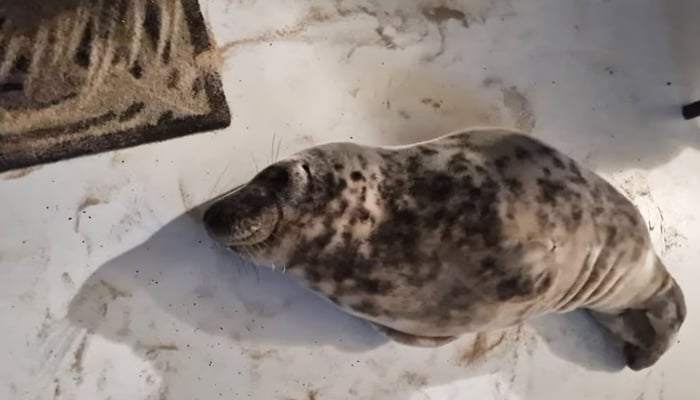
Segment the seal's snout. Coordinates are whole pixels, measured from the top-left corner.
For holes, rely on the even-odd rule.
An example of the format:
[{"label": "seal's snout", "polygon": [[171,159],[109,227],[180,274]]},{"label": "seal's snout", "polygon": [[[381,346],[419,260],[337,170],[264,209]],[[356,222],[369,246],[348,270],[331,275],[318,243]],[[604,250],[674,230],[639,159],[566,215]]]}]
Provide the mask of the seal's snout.
[{"label": "seal's snout", "polygon": [[258,244],[268,239],[274,230],[280,217],[275,198],[269,191],[259,185],[251,185],[211,205],[205,212],[203,216],[204,226],[212,237],[230,247]]},{"label": "seal's snout", "polygon": [[231,230],[231,217],[227,212],[225,207],[223,207],[221,203],[216,203],[207,209],[203,217],[203,221],[206,228],[212,236],[219,238],[229,235]]}]

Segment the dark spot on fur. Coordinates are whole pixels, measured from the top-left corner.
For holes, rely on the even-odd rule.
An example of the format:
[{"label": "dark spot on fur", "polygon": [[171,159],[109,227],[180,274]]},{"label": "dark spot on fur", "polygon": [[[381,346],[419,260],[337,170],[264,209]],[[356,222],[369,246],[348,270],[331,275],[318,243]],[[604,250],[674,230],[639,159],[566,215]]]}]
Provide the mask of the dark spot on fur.
[{"label": "dark spot on fur", "polygon": [[535,140],[531,139],[530,139],[533,144],[538,147],[538,148],[537,152],[540,154],[550,156],[554,155],[556,151],[552,148],[540,142],[536,142]]},{"label": "dark spot on fur", "polygon": [[556,168],[561,169],[565,169],[565,165],[562,160],[555,155],[552,155],[551,158],[553,164]]},{"label": "dark spot on fur", "polygon": [[631,212],[627,210],[623,210],[622,212],[621,210],[621,215],[625,218],[630,225],[635,226],[639,225],[640,223],[639,219],[636,216],[636,215]]},{"label": "dark spot on fur", "polygon": [[355,287],[361,290],[366,293],[371,294],[383,294],[389,291],[393,288],[393,284],[391,282],[384,280],[369,279],[362,277],[356,277],[356,283]]},{"label": "dark spot on fur", "polygon": [[321,274],[318,270],[310,268],[306,271],[306,276],[309,281],[313,283],[317,283],[321,282],[322,278]]},{"label": "dark spot on fur", "polygon": [[521,146],[519,145],[514,146],[515,156],[518,160],[526,160],[531,158],[532,154],[528,150]]},{"label": "dark spot on fur", "polygon": [[572,212],[572,218],[575,223],[580,223],[582,218],[582,209],[577,207]]},{"label": "dark spot on fur", "polygon": [[544,174],[545,177],[550,177],[551,175],[551,170],[549,168],[545,167],[542,170]]},{"label": "dark spot on fur", "polygon": [[419,149],[422,155],[428,156],[432,156],[438,153],[438,151],[426,146],[421,146]]},{"label": "dark spot on fur", "polygon": [[526,296],[532,292],[532,282],[528,279],[523,279],[520,277],[509,277],[511,278],[504,279],[499,282],[496,287],[497,292],[497,296],[500,301],[506,301],[515,297]]},{"label": "dark spot on fur", "polygon": [[377,304],[368,299],[364,299],[357,304],[351,307],[357,311],[369,315],[377,316],[380,314],[380,310]]},{"label": "dark spot on fur", "polygon": [[339,206],[338,215],[343,215],[347,209],[349,205],[348,201],[346,199],[342,198],[339,202]]},{"label": "dark spot on fur", "polygon": [[359,199],[361,203],[364,203],[366,200],[367,187],[365,186],[364,185],[361,189],[361,191]]},{"label": "dark spot on fur", "polygon": [[444,201],[452,193],[454,186],[454,181],[452,177],[446,174],[440,173],[426,173],[416,178],[415,181],[409,190],[412,196],[426,198],[431,201],[440,202]]},{"label": "dark spot on fur", "polygon": [[584,177],[583,177],[581,172],[579,168],[574,160],[570,160],[568,165],[569,169],[574,176],[572,179],[572,182],[583,185],[588,183]]},{"label": "dark spot on fur", "polygon": [[[335,171],[342,171],[344,169],[344,165],[339,163],[335,163],[333,167]],[[308,166],[307,167],[308,169]]]},{"label": "dark spot on fur", "polygon": [[368,165],[368,161],[362,154],[358,154],[357,157],[358,161],[360,165],[363,170],[367,169]]},{"label": "dark spot on fur", "polygon": [[350,176],[352,180],[356,182],[361,180],[364,181],[365,179],[364,175],[359,171],[353,171]]},{"label": "dark spot on fur", "polygon": [[487,256],[483,258],[482,258],[480,263],[481,265],[482,270],[490,270],[496,267],[496,261],[494,257],[492,256]]},{"label": "dark spot on fur", "polygon": [[502,156],[495,160],[495,164],[497,168],[502,173],[507,166],[510,160],[511,159],[507,156]]},{"label": "dark spot on fur", "polygon": [[548,213],[543,209],[538,209],[536,212],[536,216],[538,224],[541,228],[546,228],[549,224],[550,222]]},{"label": "dark spot on fur", "polygon": [[447,166],[449,173],[461,173],[467,171],[469,168],[469,163],[462,153],[458,152],[451,156],[448,162]]},{"label": "dark spot on fur", "polygon": [[350,265],[342,265],[340,266],[335,266],[333,269],[333,277],[334,281],[340,283],[344,281],[353,277],[353,271]]},{"label": "dark spot on fur", "polygon": [[537,179],[537,183],[540,188],[540,193],[539,200],[544,202],[553,206],[557,206],[557,200],[564,191],[566,187],[560,182],[549,179]]},{"label": "dark spot on fur", "polygon": [[363,208],[359,208],[353,211],[354,214],[352,218],[350,218],[354,220],[358,219],[363,222],[367,221],[370,219],[371,215],[367,209]]},{"label": "dark spot on fur", "polygon": [[414,154],[410,156],[407,159],[406,164],[407,162],[406,170],[409,174],[413,175],[418,173],[418,172],[422,167],[422,160],[420,156],[421,155]]},{"label": "dark spot on fur", "polygon": [[523,190],[523,185],[519,180],[511,178],[506,178],[508,179],[504,179],[504,182],[509,191],[516,196],[522,194]]}]

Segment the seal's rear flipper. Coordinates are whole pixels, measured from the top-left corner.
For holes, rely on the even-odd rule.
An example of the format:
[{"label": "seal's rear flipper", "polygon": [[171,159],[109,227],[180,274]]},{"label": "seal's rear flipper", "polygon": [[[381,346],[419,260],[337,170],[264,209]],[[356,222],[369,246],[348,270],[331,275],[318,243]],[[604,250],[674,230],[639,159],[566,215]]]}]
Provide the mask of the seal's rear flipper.
[{"label": "seal's rear flipper", "polygon": [[438,347],[456,340],[459,336],[433,337],[417,336],[402,332],[371,322],[372,325],[381,333],[388,338],[398,343],[410,346],[423,347]]},{"label": "seal's rear flipper", "polygon": [[683,295],[677,283],[669,276],[670,284],[640,305],[630,307],[617,314],[603,313],[594,310],[590,310],[593,317],[615,335],[624,341],[624,353],[628,368],[637,371],[652,366],[669,349],[686,316],[686,308]]}]

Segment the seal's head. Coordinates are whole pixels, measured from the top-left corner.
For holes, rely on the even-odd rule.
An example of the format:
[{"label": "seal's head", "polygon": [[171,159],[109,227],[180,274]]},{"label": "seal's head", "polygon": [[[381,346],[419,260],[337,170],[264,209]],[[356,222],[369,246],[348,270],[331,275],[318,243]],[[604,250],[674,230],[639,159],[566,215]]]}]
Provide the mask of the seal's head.
[{"label": "seal's head", "polygon": [[309,174],[299,162],[281,162],[269,166],[258,174],[248,183],[213,203],[206,211],[203,218],[206,229],[213,238],[229,248],[250,253],[252,249],[264,248],[266,243],[275,238],[281,225],[291,222],[294,218],[296,206],[304,200],[305,189],[309,182]]},{"label": "seal's head", "polygon": [[210,236],[225,246],[258,262],[270,265],[286,265],[297,241],[300,229],[311,216],[316,214],[325,204],[323,197],[333,185],[326,184],[320,171],[327,170],[324,158],[318,154],[303,153],[297,157],[287,159],[270,165],[251,179],[248,183],[223,196],[208,207],[203,216],[204,225]]}]

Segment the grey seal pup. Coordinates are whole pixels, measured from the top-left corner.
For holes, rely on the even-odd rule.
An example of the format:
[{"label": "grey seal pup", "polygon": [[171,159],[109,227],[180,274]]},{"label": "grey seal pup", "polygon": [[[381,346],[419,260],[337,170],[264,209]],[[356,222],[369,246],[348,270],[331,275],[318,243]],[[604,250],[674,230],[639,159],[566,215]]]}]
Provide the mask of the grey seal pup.
[{"label": "grey seal pup", "polygon": [[683,293],[652,247],[646,223],[634,205],[605,180],[551,146],[519,132],[503,129],[473,129],[406,146],[374,147],[351,143],[330,143],[309,148],[265,168],[248,183],[211,203],[202,219],[209,234],[224,245],[260,263],[282,268],[346,311],[375,325],[388,337],[401,343],[423,346],[440,346],[463,334],[507,327],[546,314],[585,309],[622,342],[627,365],[635,371],[651,366],[668,350],[687,315]]}]

